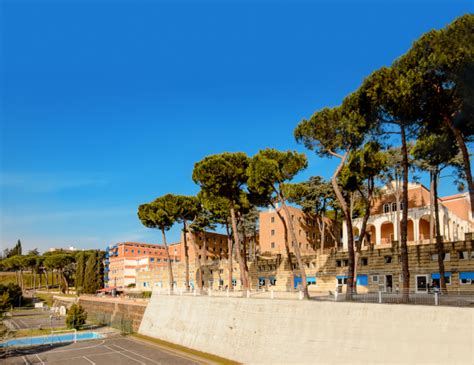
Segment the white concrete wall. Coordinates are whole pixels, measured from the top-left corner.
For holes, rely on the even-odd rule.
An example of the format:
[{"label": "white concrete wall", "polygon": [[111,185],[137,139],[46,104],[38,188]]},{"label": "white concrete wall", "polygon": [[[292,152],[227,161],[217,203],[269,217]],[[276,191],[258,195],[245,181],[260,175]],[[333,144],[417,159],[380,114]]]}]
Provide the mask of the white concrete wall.
[{"label": "white concrete wall", "polygon": [[370,304],[256,299],[165,296],[152,295],[138,333],[245,363],[276,364],[303,363],[312,364],[400,363],[407,364],[474,364],[474,309],[462,308]]}]

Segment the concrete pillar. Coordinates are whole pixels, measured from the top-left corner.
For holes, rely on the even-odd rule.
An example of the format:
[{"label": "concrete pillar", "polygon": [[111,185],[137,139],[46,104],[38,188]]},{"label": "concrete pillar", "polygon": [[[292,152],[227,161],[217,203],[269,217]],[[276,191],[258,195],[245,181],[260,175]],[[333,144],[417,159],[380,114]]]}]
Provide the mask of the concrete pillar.
[{"label": "concrete pillar", "polygon": [[414,231],[414,241],[417,242],[420,240],[419,233],[419,226],[420,220],[419,218],[415,218],[413,221]]},{"label": "concrete pillar", "polygon": [[346,221],[343,221],[342,231],[342,236],[343,248],[346,249],[348,248],[348,235]]},{"label": "concrete pillar", "polygon": [[375,243],[376,245],[380,245],[381,243],[381,225],[380,223],[376,223],[375,226]]}]

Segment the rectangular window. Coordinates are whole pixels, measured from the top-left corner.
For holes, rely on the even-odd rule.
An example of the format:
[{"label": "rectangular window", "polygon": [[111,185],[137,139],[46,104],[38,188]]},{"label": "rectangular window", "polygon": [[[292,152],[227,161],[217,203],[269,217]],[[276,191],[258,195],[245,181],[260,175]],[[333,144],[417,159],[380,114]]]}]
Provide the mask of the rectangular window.
[{"label": "rectangular window", "polygon": [[271,248],[274,249],[275,248],[275,244],[273,241],[271,244]]},{"label": "rectangular window", "polygon": [[142,253],[140,252],[142,251],[138,250],[138,254]]},{"label": "rectangular window", "polygon": [[275,230],[271,230],[271,236],[274,236],[275,234]]},{"label": "rectangular window", "polygon": [[153,258],[151,258],[150,261],[153,262],[156,260]]},{"label": "rectangular window", "polygon": [[275,221],[275,217],[271,217],[271,223],[274,223]]},{"label": "rectangular window", "polygon": [[346,259],[345,258],[342,262],[344,267],[348,266],[348,260]]},{"label": "rectangular window", "polygon": [[341,260],[336,260],[336,267],[341,267],[342,263]]},{"label": "rectangular window", "polygon": [[364,257],[362,258],[361,259],[361,265],[363,266],[367,266],[368,264],[368,258]]},{"label": "rectangular window", "polygon": [[383,209],[384,213],[389,213],[390,211],[390,205],[388,204],[384,204]]},{"label": "rectangular window", "polygon": [[462,260],[468,259],[468,251],[458,251],[458,257],[461,261]]},{"label": "rectangular window", "polygon": [[385,256],[384,259],[385,264],[389,264],[392,263],[392,256]]},{"label": "rectangular window", "polygon": [[377,275],[373,275],[372,278],[372,282],[374,283],[378,283],[379,281],[379,276]]}]

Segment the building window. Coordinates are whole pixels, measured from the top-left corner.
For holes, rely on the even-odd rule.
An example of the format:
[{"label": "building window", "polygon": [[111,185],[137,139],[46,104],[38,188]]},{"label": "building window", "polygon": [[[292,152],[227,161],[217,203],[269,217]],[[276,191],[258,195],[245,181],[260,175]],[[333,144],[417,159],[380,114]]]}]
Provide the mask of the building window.
[{"label": "building window", "polygon": [[367,266],[368,264],[368,258],[364,257],[362,258],[361,259],[361,265],[363,266]]},{"label": "building window", "polygon": [[342,261],[340,260],[336,260],[336,267],[341,267],[342,265]]},{"label": "building window", "polygon": [[271,217],[271,223],[274,223],[275,221],[275,217]]},{"label": "building window", "polygon": [[373,275],[372,278],[372,282],[374,283],[378,283],[379,281],[379,276],[377,275]]},{"label": "building window", "polygon": [[383,209],[384,213],[389,213],[390,211],[390,205],[388,204],[384,204]]},{"label": "building window", "polygon": [[348,265],[348,261],[349,260],[346,259],[342,260],[342,263],[344,267],[347,267]]},{"label": "building window", "polygon": [[392,203],[392,210],[393,212],[397,211],[397,203]]},{"label": "building window", "polygon": [[468,259],[468,251],[458,251],[458,258],[462,260],[467,259]]},{"label": "building window", "polygon": [[274,249],[275,248],[275,244],[273,241],[271,244],[271,248]]},{"label": "building window", "polygon": [[153,262],[156,260],[153,258],[151,258],[150,261]]},{"label": "building window", "polygon": [[131,252],[134,253],[134,250],[132,248]]},{"label": "building window", "polygon": [[274,236],[275,234],[275,230],[271,230],[271,236]]},{"label": "building window", "polygon": [[385,264],[389,264],[392,263],[392,256],[385,256],[384,259]]},{"label": "building window", "polygon": [[142,251],[138,250],[138,254],[142,253],[140,252]]},{"label": "building window", "polygon": [[346,285],[347,283],[347,278],[345,277],[343,278],[337,278],[337,281],[338,285]]},{"label": "building window", "polygon": [[[450,254],[448,251],[447,253],[443,253],[443,261],[450,261]],[[432,254],[431,256],[431,260],[433,261],[437,261],[438,259],[438,254]]]}]

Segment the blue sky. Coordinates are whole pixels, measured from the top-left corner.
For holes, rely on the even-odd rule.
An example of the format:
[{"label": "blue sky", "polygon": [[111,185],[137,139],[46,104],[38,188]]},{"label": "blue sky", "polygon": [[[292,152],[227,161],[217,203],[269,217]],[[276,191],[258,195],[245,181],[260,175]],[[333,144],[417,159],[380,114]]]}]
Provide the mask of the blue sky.
[{"label": "blue sky", "polygon": [[[293,130],[298,122],[320,108],[339,104],[345,95],[356,89],[367,75],[404,53],[415,39],[428,30],[443,27],[457,17],[473,10],[468,1],[388,1],[381,4],[374,1],[358,2],[239,2],[81,1],[3,1],[1,5],[0,110],[0,243],[3,249],[21,239],[26,249],[73,246],[84,248],[103,247],[112,242],[133,241],[159,242],[159,233],[142,227],[136,216],[137,206],[165,193],[195,194],[198,190],[190,178],[194,163],[207,155],[227,151],[242,151],[252,154],[265,147],[305,150],[293,140]],[[308,151],[310,166],[297,180],[313,175],[331,176],[336,161],[318,159]],[[449,179],[443,179],[441,190],[444,195],[457,192]],[[178,240],[178,228],[170,231],[170,240]]]}]

